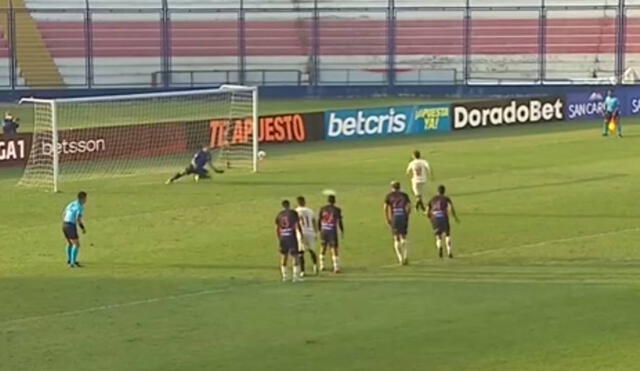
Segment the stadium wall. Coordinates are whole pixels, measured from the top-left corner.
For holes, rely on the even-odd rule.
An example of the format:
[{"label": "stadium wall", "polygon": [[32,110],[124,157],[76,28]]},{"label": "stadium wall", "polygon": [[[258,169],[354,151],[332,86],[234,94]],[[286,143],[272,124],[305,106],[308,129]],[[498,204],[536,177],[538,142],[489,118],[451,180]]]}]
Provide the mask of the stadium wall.
[{"label": "stadium wall", "polygon": [[[338,97],[355,98],[361,98],[381,96],[421,96],[427,98],[440,98],[447,97],[464,98],[480,98],[490,96],[522,96],[563,95],[569,93],[589,91],[610,85],[572,84],[534,85],[530,84],[508,85],[481,84],[471,85],[448,85],[398,85],[394,86],[382,85],[345,85],[323,86],[264,86],[259,89],[260,98],[298,99],[303,98],[334,98]],[[166,89],[156,88],[111,88],[109,89],[42,89],[0,90],[0,102],[14,103],[23,97],[35,97],[47,99],[142,93],[166,92]],[[618,91],[624,91],[638,89],[635,85],[622,85],[613,87]],[[176,88],[171,91],[190,90],[194,88]]]},{"label": "stadium wall", "polygon": [[[539,0],[450,0],[444,7],[441,1],[380,0],[364,1],[359,0],[273,1],[238,1],[170,0],[164,3],[159,0],[133,0],[125,2],[70,0],[22,0],[26,7],[17,14],[28,12],[43,43],[37,48],[30,43],[12,45],[10,26],[0,34],[0,86],[13,89],[28,88],[27,71],[20,69],[21,62],[40,49],[46,49],[64,82],[64,87],[79,88],[152,87],[158,85],[175,88],[233,83],[268,85],[437,85],[482,82],[498,83],[556,81],[595,82],[621,76],[620,69],[633,69],[640,60],[640,2],[615,0],[547,0],[544,4]],[[10,9],[0,9],[0,19],[12,20]],[[17,27],[28,18],[18,17],[13,25]],[[12,50],[23,51],[15,61]]]}]

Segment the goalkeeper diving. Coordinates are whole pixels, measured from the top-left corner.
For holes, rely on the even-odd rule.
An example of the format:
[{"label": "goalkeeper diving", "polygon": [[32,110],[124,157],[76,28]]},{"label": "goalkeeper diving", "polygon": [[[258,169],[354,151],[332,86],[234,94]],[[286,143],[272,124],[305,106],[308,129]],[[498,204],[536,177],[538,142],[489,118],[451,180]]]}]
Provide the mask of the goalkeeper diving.
[{"label": "goalkeeper diving", "polygon": [[189,175],[194,175],[194,179],[197,183],[201,179],[210,179],[211,176],[207,167],[208,166],[216,173],[221,174],[225,171],[217,168],[213,164],[211,152],[211,148],[207,146],[203,146],[193,157],[191,163],[182,171],[177,173],[171,178],[166,181],[166,184],[170,184],[183,177]]}]

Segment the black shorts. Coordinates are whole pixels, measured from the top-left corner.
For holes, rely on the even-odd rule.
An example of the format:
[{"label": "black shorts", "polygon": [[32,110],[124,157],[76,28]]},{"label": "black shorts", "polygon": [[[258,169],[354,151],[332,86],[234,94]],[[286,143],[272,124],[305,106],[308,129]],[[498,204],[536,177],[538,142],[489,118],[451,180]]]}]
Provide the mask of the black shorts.
[{"label": "black shorts", "polygon": [[337,248],[339,247],[337,231],[331,230],[322,230],[320,234],[322,247],[323,246],[327,246]]},{"label": "black shorts", "polygon": [[394,218],[392,222],[392,229],[394,236],[406,236],[408,233],[408,218],[406,217],[394,217]]},{"label": "black shorts", "polygon": [[448,218],[433,218],[432,220],[432,224],[435,235],[439,235],[444,234],[447,236],[451,235],[450,234],[450,224]]},{"label": "black shorts", "polygon": [[607,123],[613,118],[619,119],[619,111],[610,112],[606,111],[608,112],[605,112],[605,119]]},{"label": "black shorts", "polygon": [[299,252],[298,242],[296,237],[292,237],[294,238],[280,238],[280,253],[284,255],[286,255],[297,256]]},{"label": "black shorts", "polygon": [[66,239],[73,240],[77,240],[79,237],[76,224],[68,223],[64,222],[62,227],[63,233]]},{"label": "black shorts", "polygon": [[198,175],[201,177],[208,178],[209,176],[209,171],[205,168],[198,169],[192,165],[190,165],[186,168],[185,169],[185,173],[188,175],[195,174],[193,175]]}]

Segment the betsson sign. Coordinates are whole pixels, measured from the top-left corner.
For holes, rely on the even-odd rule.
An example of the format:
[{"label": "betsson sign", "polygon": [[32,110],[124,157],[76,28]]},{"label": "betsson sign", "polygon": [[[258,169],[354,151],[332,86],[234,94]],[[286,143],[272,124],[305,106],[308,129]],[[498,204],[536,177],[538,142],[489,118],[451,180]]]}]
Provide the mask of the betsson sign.
[{"label": "betsson sign", "polygon": [[453,129],[457,130],[473,128],[499,126],[517,124],[523,124],[547,122],[564,120],[564,99],[560,97],[548,97],[544,98],[536,98],[471,102],[453,105]]}]

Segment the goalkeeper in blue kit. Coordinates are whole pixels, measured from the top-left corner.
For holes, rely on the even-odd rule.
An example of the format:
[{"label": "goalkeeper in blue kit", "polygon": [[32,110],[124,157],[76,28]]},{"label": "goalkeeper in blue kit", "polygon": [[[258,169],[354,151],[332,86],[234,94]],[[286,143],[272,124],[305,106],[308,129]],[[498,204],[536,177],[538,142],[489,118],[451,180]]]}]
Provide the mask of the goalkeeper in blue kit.
[{"label": "goalkeeper in blue kit", "polygon": [[189,175],[194,175],[195,182],[197,182],[201,179],[210,179],[210,174],[207,168],[207,164],[216,173],[224,173],[224,171],[213,166],[211,152],[211,148],[206,146],[205,146],[195,154],[190,164],[181,172],[176,173],[173,177],[167,180],[165,184],[170,184],[183,177]]}]

